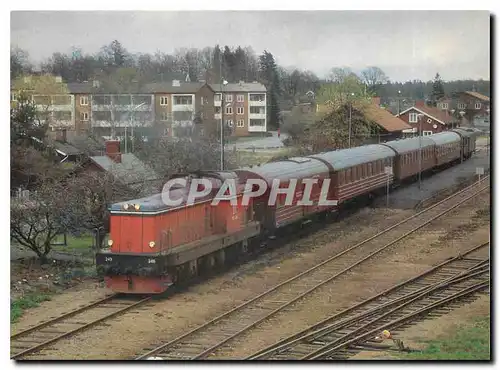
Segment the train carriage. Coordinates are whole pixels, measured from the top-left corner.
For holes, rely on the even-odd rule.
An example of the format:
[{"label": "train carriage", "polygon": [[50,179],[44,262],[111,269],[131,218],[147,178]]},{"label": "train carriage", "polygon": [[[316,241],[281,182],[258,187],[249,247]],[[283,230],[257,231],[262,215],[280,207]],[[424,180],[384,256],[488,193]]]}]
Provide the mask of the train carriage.
[{"label": "train carriage", "polygon": [[440,167],[449,164],[458,160],[460,160],[462,149],[462,138],[457,132],[447,131],[428,136],[429,139],[435,143],[435,166]]},{"label": "train carriage", "polygon": [[[243,168],[236,171],[242,182],[252,178],[265,180],[268,186],[268,190],[261,196],[254,199],[253,204],[255,215],[255,219],[260,221],[266,230],[271,230],[285,226],[295,222],[308,216],[325,210],[332,207],[326,207],[318,206],[318,202],[323,184],[324,179],[329,178],[329,168],[321,161],[316,159],[304,157],[294,157],[286,160],[268,163],[260,166],[255,166],[251,168]],[[286,194],[279,194],[276,203],[269,205],[269,198],[273,180],[278,180],[280,189],[288,188],[292,179],[297,179],[297,182],[294,194],[292,204],[288,205],[285,204]],[[317,183],[312,186],[312,190],[309,198],[313,204],[312,206],[296,204],[302,199],[305,186],[304,179],[318,179]]]},{"label": "train carriage", "polygon": [[[428,136],[420,136],[422,137],[417,137],[400,140],[392,141],[381,144],[394,150],[397,154],[394,160],[394,176],[397,181],[401,182],[413,176],[417,175],[420,171],[423,172],[430,170],[435,166],[435,145],[434,141],[430,140]],[[421,161],[419,164],[419,160],[420,150],[421,152]]]},{"label": "train carriage", "polygon": [[472,129],[468,129],[470,130],[458,128],[451,131],[456,132],[461,136],[462,144],[461,142],[462,152],[462,159],[466,159],[470,158],[476,149],[476,139],[480,133],[477,131]]},{"label": "train carriage", "polygon": [[317,154],[309,157],[323,161],[330,168],[331,180],[329,199],[336,200],[339,204],[346,201],[353,199],[359,196],[368,194],[386,186],[388,181],[392,185],[394,176],[393,173],[387,175],[384,168],[389,167],[393,168],[393,161],[396,155],[394,151],[386,146],[375,144],[353,148]]}]

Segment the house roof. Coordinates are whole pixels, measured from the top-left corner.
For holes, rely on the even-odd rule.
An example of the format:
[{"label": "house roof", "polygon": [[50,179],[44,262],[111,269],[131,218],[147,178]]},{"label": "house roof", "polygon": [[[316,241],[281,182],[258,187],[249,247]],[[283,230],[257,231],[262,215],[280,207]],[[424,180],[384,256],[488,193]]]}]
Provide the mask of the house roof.
[{"label": "house roof", "polygon": [[417,107],[413,106],[401,112],[399,116],[408,112],[412,110],[415,110],[427,116],[432,118],[442,124],[448,124],[456,121],[456,119],[445,110],[442,110],[435,107],[425,106],[419,106]]},{"label": "house roof", "polygon": [[83,154],[83,151],[79,149],[68,143],[58,142],[60,141],[56,141],[51,145],[53,145],[55,149],[63,155],[78,155]]},{"label": "house roof", "polygon": [[161,179],[155,172],[155,171],[139,159],[134,154],[128,153],[126,154],[121,154],[121,163],[117,163],[107,156],[91,156],[90,159],[105,171],[111,173],[113,176],[124,184],[134,188],[141,188],[145,183]]},{"label": "house roof", "polygon": [[375,104],[370,104],[365,108],[364,112],[367,118],[373,121],[383,128],[389,132],[393,132],[400,131],[413,128],[408,124],[399,118],[393,115],[388,111],[380,107]]},{"label": "house roof", "polygon": [[490,102],[490,98],[484,95],[477,92],[471,91],[465,91],[465,94],[467,94],[478,99],[488,102]]},{"label": "house roof", "polygon": [[[266,92],[267,90],[263,84],[256,82],[248,83],[245,82],[241,83],[229,83],[222,87],[222,91],[227,92]],[[214,91],[219,92],[221,91],[221,84],[210,84],[210,85]]]}]

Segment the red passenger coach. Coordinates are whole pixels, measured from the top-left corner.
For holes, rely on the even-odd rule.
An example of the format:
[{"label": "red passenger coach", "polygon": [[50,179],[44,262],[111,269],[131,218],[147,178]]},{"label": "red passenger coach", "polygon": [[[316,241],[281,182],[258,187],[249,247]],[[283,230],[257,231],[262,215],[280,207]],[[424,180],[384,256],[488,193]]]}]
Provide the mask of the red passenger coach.
[{"label": "red passenger coach", "polygon": [[[111,233],[108,243],[109,249],[97,254],[96,259],[99,272],[104,275],[108,286],[117,292],[144,293],[161,293],[176,281],[188,280],[200,271],[225,262],[227,248],[231,246],[237,248],[245,246],[249,239],[260,234],[260,225],[252,220],[252,205],[242,205],[243,187],[238,184],[235,205],[228,199],[221,200],[217,205],[211,203],[225,179],[232,178],[237,182],[236,174],[232,173],[205,172],[195,176],[210,179],[213,189],[211,193],[197,200],[192,204],[186,204],[190,184],[170,191],[170,198],[183,200],[178,206],[165,205],[161,194],[135,200],[113,204],[110,208]],[[193,177],[189,174],[188,180]]]},{"label": "red passenger coach", "polygon": [[359,196],[366,195],[386,186],[388,181],[391,185],[393,181],[393,174],[387,175],[385,172],[385,167],[389,167],[393,168],[393,160],[395,156],[395,152],[386,146],[373,144],[354,148],[317,154],[309,157],[322,161],[330,168],[331,174],[331,182],[329,198],[336,200],[339,204],[346,201],[351,200]]},{"label": "red passenger coach", "polygon": [[458,133],[449,131],[431,135],[427,136],[436,144],[435,151],[435,166],[438,167],[449,164],[458,160],[460,160],[462,149],[462,144],[461,137]]},{"label": "red passenger coach", "polygon": [[[327,166],[317,159],[305,157],[294,157],[286,160],[268,163],[260,166],[255,166],[251,168],[244,168],[236,171],[241,181],[244,182],[249,179],[259,179],[264,180],[268,186],[267,192],[253,200],[255,215],[255,219],[261,222],[262,226],[267,230],[273,230],[293,223],[300,220],[309,218],[308,216],[333,207],[322,207],[317,205],[320,198],[321,190],[324,180],[329,178],[329,170]],[[289,206],[285,204],[286,194],[278,194],[277,201],[273,204],[269,205],[269,199],[274,179],[278,182],[281,189],[289,188],[291,180],[297,180],[292,202]],[[302,181],[305,179],[317,179],[317,183],[313,185],[309,198],[312,202],[311,206],[297,204],[303,197],[306,184]]]},{"label": "red passenger coach", "polygon": [[[397,155],[394,160],[394,171],[395,179],[401,182],[418,174],[420,171],[425,172],[435,167],[435,143],[427,136],[420,137],[417,137],[393,141],[381,144],[394,150]],[[419,156],[421,153],[421,163],[419,163]]]}]

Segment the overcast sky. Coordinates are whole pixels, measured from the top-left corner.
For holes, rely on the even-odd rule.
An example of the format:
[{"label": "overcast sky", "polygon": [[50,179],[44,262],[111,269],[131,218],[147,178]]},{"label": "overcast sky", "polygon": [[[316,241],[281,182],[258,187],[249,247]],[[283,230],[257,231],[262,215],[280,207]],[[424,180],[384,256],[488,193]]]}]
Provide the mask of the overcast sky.
[{"label": "overcast sky", "polygon": [[279,65],[312,70],[322,78],[331,67],[348,66],[357,71],[371,64],[381,67],[392,80],[431,79],[438,71],[444,80],[467,78],[490,79],[490,13],[483,11],[374,11],[357,12],[351,11],[327,11],[291,12],[287,11],[237,12],[220,11],[178,12],[157,11],[153,12],[47,12],[11,12],[11,44],[27,50],[33,60],[39,61],[50,56],[54,51],[69,52],[72,47],[81,47],[85,52],[94,53],[103,45],[117,38],[130,52],[172,52],[175,48],[212,46],[216,44],[250,46],[259,54],[265,49],[273,53]]}]

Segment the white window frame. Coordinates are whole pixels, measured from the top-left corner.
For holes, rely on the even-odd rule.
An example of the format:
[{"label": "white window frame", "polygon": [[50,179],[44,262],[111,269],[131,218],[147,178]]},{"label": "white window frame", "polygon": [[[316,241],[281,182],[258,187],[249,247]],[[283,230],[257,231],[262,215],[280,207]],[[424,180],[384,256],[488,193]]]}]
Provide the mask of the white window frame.
[{"label": "white window frame", "polygon": [[239,94],[241,95],[237,95],[237,102],[244,102],[244,95],[243,95]]},{"label": "white window frame", "polygon": [[433,131],[428,131],[424,130],[423,132],[423,136],[428,136],[433,134]]},{"label": "white window frame", "polygon": [[225,94],[225,101],[229,103],[229,102],[233,102],[233,95],[231,94]]},{"label": "white window frame", "polygon": [[441,103],[441,109],[448,109],[448,103]]},{"label": "white window frame", "polygon": [[458,103],[457,106],[458,109],[464,109],[466,108],[466,104],[464,103]]},{"label": "white window frame", "polygon": [[226,126],[231,127],[233,127],[233,120],[231,119],[227,120],[226,121]]},{"label": "white window frame", "polygon": [[[214,110],[214,113],[217,114],[221,114],[222,110],[222,107],[220,106],[216,106]],[[219,112],[217,112],[217,107],[219,110]]]},{"label": "white window frame", "polygon": [[[418,114],[416,113],[409,113],[409,123],[418,123]],[[411,118],[414,117],[414,119]]]},{"label": "white window frame", "polygon": [[226,114],[233,114],[233,111],[231,106],[227,107],[226,106],[225,113]]},{"label": "white window frame", "polygon": [[89,116],[88,112],[81,112],[81,121],[85,122],[89,121]]},{"label": "white window frame", "polygon": [[241,128],[245,126],[244,120],[242,119],[240,120],[238,120],[237,123],[237,127]]},{"label": "white window frame", "polygon": [[17,97],[16,93],[11,93],[11,101],[15,102],[17,101]]},{"label": "white window frame", "polygon": [[475,108],[476,110],[481,109],[481,103],[480,102],[476,102],[475,104]]},{"label": "white window frame", "polygon": [[88,96],[80,96],[80,105],[83,106],[87,106],[89,105]]},{"label": "white window frame", "polygon": [[215,94],[214,97],[214,102],[220,102],[222,99],[222,94],[218,93],[219,94]]},{"label": "white window frame", "polygon": [[239,115],[243,115],[244,113],[244,107],[237,107],[237,114]]},{"label": "white window frame", "polygon": [[164,122],[168,121],[168,113],[166,112],[161,112],[160,119],[160,121]]},{"label": "white window frame", "polygon": [[167,106],[168,104],[168,96],[160,96],[160,105],[163,106]]}]

